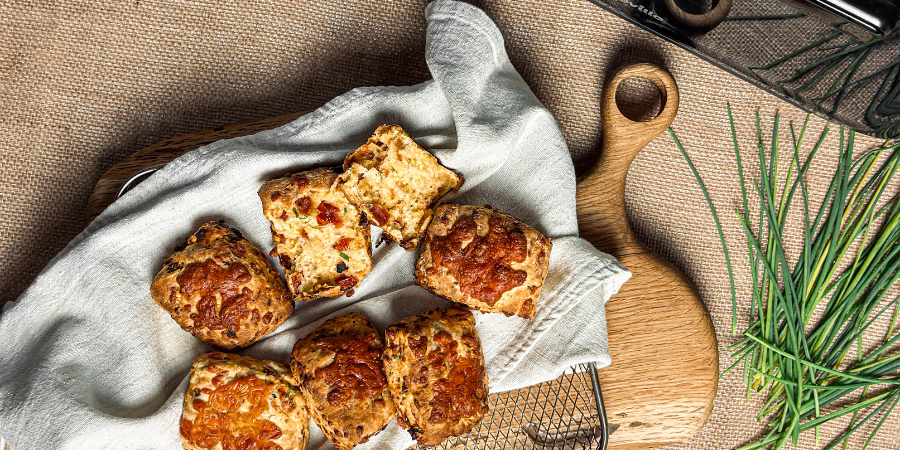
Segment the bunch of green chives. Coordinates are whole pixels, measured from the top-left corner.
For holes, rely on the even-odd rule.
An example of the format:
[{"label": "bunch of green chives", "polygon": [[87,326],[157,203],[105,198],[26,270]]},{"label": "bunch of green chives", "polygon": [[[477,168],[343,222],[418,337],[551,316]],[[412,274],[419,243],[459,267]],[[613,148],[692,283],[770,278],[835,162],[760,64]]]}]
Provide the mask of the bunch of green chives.
[{"label": "bunch of green chives", "polygon": [[[710,207],[724,251],[731,285],[733,334],[742,336],[742,340],[732,346],[734,362],[726,371],[741,365],[749,399],[750,391],[766,392],[767,400],[756,419],[766,423],[768,434],[757,442],[743,446],[741,450],[771,447],[780,448],[789,440],[796,446],[800,432],[815,430],[816,446],[820,446],[819,425],[849,415],[849,425],[839,437],[827,443],[826,450],[849,443],[849,437],[865,426],[871,430],[863,448],[867,447],[900,400],[900,352],[896,351],[900,333],[895,332],[898,298],[890,295],[900,274],[900,201],[888,191],[888,184],[900,166],[900,145],[886,145],[854,157],[854,132],[840,132],[839,162],[823,202],[814,210],[810,204],[805,175],[829,132],[824,130],[803,162],[799,156],[810,117],[798,132],[791,123],[791,162],[786,174],[779,173],[779,116],[775,116],[771,142],[766,149],[758,112],[756,121],[759,179],[747,183],[730,107],[728,111],[744,210],[734,210],[745,234],[753,292],[745,307],[749,308],[749,323],[743,333],[738,334],[738,304],[730,258],[720,221],[703,182],[673,130],[668,131],[688,163]],[[787,215],[799,200],[803,222],[801,236],[785,236]],[[886,335],[875,337],[869,327],[884,314],[891,320]],[[803,246],[796,261],[789,262],[784,245],[801,237]],[[750,205],[759,212],[750,215]]]}]

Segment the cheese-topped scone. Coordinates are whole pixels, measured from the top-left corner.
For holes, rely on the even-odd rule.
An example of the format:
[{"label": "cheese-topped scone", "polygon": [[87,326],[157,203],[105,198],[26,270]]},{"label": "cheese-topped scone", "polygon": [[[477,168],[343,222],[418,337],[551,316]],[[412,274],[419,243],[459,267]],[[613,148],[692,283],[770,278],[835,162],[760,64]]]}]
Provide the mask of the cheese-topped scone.
[{"label": "cheese-topped scone", "polygon": [[424,243],[416,264],[416,283],[434,294],[482,312],[496,312],[528,318],[535,316],[537,302],[549,267],[549,259],[552,246],[551,241],[532,227],[509,215],[484,207],[466,205],[446,204],[438,207],[424,239]]},{"label": "cheese-topped scone", "polygon": [[414,250],[431,219],[434,207],[442,196],[459,188],[463,181],[455,172],[442,166],[435,157],[420,146],[398,125],[381,125],[368,142],[347,156],[344,162],[344,171],[337,184],[351,202],[359,207],[370,221],[384,230],[386,238],[397,242],[407,250]]},{"label": "cheese-topped scone", "polygon": [[295,344],[292,354],[291,367],[311,412],[313,419],[325,435],[338,449],[348,450],[364,442],[382,430],[397,414],[382,368],[382,343],[379,334],[366,318],[359,314],[351,313],[327,321]]},{"label": "cheese-topped scone", "polygon": [[370,228],[365,218],[354,205],[349,202],[341,190],[332,188],[338,174],[327,168],[318,168],[309,171],[292,174],[266,182],[259,190],[265,216],[270,222],[275,246],[270,255],[277,258],[284,269],[286,281],[295,300],[307,301],[322,297],[336,297],[357,286],[372,269]]},{"label": "cheese-topped scone", "polygon": [[383,358],[389,387],[400,412],[398,423],[409,432],[420,445],[438,445],[449,437],[464,434],[479,424],[488,410],[488,380],[484,365],[483,356],[472,313],[463,309],[451,308],[445,311],[433,310],[406,318],[388,328],[385,333],[386,346]]},{"label": "cheese-topped scone", "polygon": [[309,432],[309,415],[301,394],[294,385],[295,381],[286,366],[272,361],[262,361],[237,355],[215,352],[199,356],[192,366],[188,389],[185,395],[180,426],[183,447],[188,450],[223,450],[232,449],[275,450],[303,450],[308,442]]},{"label": "cheese-topped scone", "polygon": [[293,311],[294,304],[277,271],[263,254],[236,229],[230,228],[220,221],[206,223],[188,239],[184,246],[167,258],[151,285],[151,294],[157,304],[167,311],[182,328],[207,343],[228,350],[246,347],[264,335],[273,331],[287,319]]}]

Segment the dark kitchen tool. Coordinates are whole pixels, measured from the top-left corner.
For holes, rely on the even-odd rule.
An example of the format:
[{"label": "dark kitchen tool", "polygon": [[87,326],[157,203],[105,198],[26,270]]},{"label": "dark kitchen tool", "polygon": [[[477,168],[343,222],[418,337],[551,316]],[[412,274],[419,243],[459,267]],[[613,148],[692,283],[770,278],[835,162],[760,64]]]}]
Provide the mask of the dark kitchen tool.
[{"label": "dark kitchen tool", "polygon": [[900,0],[589,0],[594,3],[684,48],[698,56],[799,107],[865,133],[888,138],[900,136],[900,33],[895,32],[900,18]]}]

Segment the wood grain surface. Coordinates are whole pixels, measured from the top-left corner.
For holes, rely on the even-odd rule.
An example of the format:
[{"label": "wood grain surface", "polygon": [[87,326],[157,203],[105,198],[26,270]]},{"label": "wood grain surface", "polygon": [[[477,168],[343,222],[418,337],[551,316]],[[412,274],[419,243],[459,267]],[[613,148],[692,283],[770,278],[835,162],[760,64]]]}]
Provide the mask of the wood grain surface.
[{"label": "wood grain surface", "polygon": [[[685,441],[704,425],[711,412],[718,381],[718,358],[716,340],[709,316],[694,287],[677,268],[647,248],[635,238],[628,223],[624,202],[625,177],[633,158],[643,147],[666,129],[674,118],[678,107],[678,92],[675,82],[667,72],[648,63],[625,67],[608,82],[603,94],[603,148],[598,163],[580,179],[577,186],[577,207],[581,235],[601,250],[614,256],[633,272],[633,276],[607,303],[606,310],[612,365],[598,371],[610,427],[616,429],[610,436],[609,448],[618,450],[652,448]],[[298,113],[230,125],[173,138],[143,149],[111,168],[97,184],[85,212],[85,224],[89,223],[113,201],[120,186],[131,175],[147,167],[167,162],[184,153],[217,140],[250,134],[283,125],[304,114]],[[646,78],[659,88],[663,107],[658,116],[649,122],[634,122],[623,116],[615,104],[615,91],[621,81],[634,76]],[[533,407],[543,406],[534,401]],[[516,395],[516,399],[529,397]]]}]

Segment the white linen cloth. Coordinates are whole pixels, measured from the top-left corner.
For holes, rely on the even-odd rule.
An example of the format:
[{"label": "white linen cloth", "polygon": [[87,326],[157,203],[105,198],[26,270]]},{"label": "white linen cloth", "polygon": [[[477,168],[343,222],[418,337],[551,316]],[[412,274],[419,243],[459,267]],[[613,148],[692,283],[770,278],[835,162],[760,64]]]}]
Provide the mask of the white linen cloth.
[{"label": "white linen cloth", "polygon": [[[571,364],[593,361],[602,367],[610,363],[606,337],[604,303],[631,275],[624,267],[577,236],[574,171],[567,146],[551,114],[539,102],[509,62],[499,30],[483,12],[462,2],[438,0],[427,7],[427,61],[434,80],[414,86],[358,88],[283,127],[251,136],[217,142],[176,159],[114,203],[56,257],[17,301],[9,304],[0,318],[0,430],[13,449],[180,449],[178,423],[191,362],[210,348],[184,331],[150,298],[149,284],[171,250],[206,221],[224,219],[266,253],[273,241],[256,192],[264,180],[320,165],[339,166],[345,155],[366,141],[378,124],[398,123],[444,164],[465,176],[464,186],[449,198],[463,204],[489,204],[524,221],[553,239],[549,273],[533,320],[475,313],[492,392],[509,390],[556,378]],[[293,344],[326,319],[355,310],[367,316],[379,330],[404,317],[449,304],[413,284],[415,255],[394,244],[374,249],[374,268],[352,296],[298,304],[293,316],[273,334],[240,353],[288,363]],[[393,423],[364,448],[405,448],[413,443],[408,434]],[[309,448],[331,447],[314,427]]]}]

